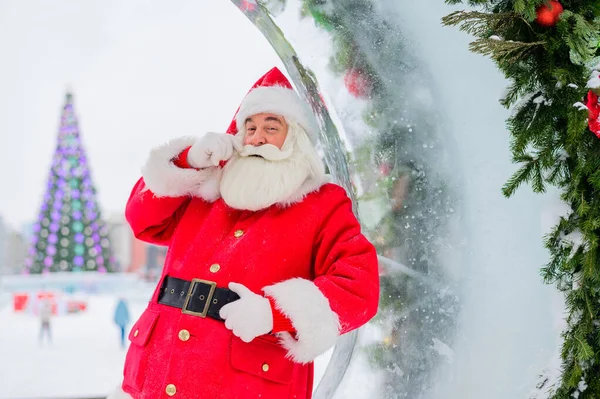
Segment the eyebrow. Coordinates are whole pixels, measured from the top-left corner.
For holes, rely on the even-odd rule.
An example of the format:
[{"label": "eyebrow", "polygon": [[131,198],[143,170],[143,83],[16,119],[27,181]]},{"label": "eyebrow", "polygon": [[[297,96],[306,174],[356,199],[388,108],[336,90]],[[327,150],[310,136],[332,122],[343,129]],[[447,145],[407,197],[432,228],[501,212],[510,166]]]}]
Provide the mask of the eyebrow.
[{"label": "eyebrow", "polygon": [[[274,121],[280,124],[281,125],[283,125],[281,121],[278,118],[274,117],[268,117],[263,121],[267,122],[270,121]],[[252,118],[250,117],[249,117],[245,120],[244,124],[248,123],[249,122],[253,122]]]},{"label": "eyebrow", "polygon": [[278,118],[274,117],[267,117],[266,119],[265,117],[265,122],[268,121],[275,121],[279,123],[280,124],[282,124],[280,120]]}]

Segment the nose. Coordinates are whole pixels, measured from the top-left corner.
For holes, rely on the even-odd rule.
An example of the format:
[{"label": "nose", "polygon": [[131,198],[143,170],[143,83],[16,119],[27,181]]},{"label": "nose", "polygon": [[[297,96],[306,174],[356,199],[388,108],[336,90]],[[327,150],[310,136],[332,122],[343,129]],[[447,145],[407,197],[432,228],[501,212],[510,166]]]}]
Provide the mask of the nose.
[{"label": "nose", "polygon": [[256,131],[254,135],[251,137],[250,144],[254,146],[260,146],[266,144],[266,138],[265,134],[260,131]]}]

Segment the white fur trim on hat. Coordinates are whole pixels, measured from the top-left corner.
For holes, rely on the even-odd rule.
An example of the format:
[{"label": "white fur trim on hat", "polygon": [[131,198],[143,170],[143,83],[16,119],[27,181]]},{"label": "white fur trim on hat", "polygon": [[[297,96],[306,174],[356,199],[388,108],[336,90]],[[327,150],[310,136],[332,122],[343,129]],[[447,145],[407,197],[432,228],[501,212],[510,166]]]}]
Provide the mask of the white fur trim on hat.
[{"label": "white fur trim on hat", "polygon": [[185,137],[173,140],[152,150],[148,159],[142,170],[142,175],[147,188],[159,197],[169,197],[196,196],[212,202],[220,197],[219,187],[222,171],[221,167],[213,167],[200,170],[180,168],[173,163],[173,159],[177,157],[181,152],[195,143],[196,138]]},{"label": "white fur trim on hat", "polygon": [[338,337],[340,328],[338,315],[331,310],[328,300],[313,282],[302,278],[294,278],[263,288],[263,293],[274,300],[276,308],[284,315],[289,318],[296,331],[296,339],[288,332],[277,333],[281,343],[288,351],[287,356],[297,363],[307,363],[312,361],[318,356],[326,351],[335,344]]},{"label": "white fur trim on hat", "polygon": [[294,121],[301,125],[308,134],[309,138],[314,142],[318,133],[318,127],[315,119],[307,104],[301,100],[294,90],[279,86],[261,86],[250,91],[244,99],[236,115],[236,123],[238,131],[242,131],[247,118],[260,113],[270,113],[280,115],[284,117],[288,120]]}]

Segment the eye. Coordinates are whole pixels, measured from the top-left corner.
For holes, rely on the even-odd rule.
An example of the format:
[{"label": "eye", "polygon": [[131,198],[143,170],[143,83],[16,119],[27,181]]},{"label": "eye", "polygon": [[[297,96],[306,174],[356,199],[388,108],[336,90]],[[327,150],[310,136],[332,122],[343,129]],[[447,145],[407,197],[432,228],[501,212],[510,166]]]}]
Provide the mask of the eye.
[{"label": "eye", "polygon": [[252,132],[256,130],[256,128],[254,127],[251,127],[247,128],[248,133],[249,132],[252,131]]}]

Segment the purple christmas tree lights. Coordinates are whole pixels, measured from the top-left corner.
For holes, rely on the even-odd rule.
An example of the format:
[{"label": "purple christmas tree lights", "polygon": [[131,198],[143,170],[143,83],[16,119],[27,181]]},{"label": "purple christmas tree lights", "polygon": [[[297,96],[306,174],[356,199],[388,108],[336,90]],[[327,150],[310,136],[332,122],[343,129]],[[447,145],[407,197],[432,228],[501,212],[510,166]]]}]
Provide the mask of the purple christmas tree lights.
[{"label": "purple christmas tree lights", "polygon": [[101,218],[101,214],[96,198],[96,191],[93,185],[87,160],[80,136],[77,118],[74,111],[72,94],[67,93],[62,113],[56,149],[54,155],[38,218],[33,228],[33,236],[25,264],[25,271],[32,274],[65,271],[86,271],[109,272],[113,271],[115,261],[111,254],[111,247],[106,226]]}]

